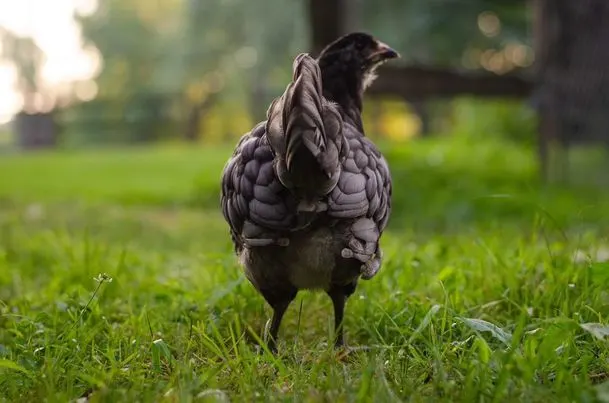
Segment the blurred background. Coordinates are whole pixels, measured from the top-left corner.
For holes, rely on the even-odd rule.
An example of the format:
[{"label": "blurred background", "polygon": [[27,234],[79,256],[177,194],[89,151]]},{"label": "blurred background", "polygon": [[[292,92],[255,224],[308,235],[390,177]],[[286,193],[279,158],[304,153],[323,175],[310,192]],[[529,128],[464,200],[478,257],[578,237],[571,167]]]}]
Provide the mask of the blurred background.
[{"label": "blurred background", "polygon": [[[96,153],[145,147],[202,150],[223,161],[238,138],[264,117],[267,107],[282,92],[290,78],[292,60],[300,51],[316,52],[342,33],[358,30],[369,31],[398,50],[403,59],[384,66],[366,98],[364,116],[368,135],[406,165],[420,159],[420,170],[446,168],[441,176],[472,169],[495,185],[499,174],[514,182],[537,186],[549,182],[579,186],[607,186],[607,148],[609,144],[609,80],[605,67],[609,57],[609,26],[600,22],[609,17],[609,4],[600,0],[407,0],[268,0],[255,2],[240,0],[0,0],[0,149],[5,158],[5,195],[27,192],[22,185],[40,174],[30,158],[15,163],[14,156],[42,150],[64,153],[51,165],[66,164],[65,152],[84,152],[77,165],[89,173],[73,186],[80,191],[95,175],[95,166],[86,164]],[[46,192],[73,182],[68,174],[48,177],[38,189]],[[464,180],[461,174],[454,180],[446,176],[429,186],[441,193],[443,182],[458,183]],[[191,198],[216,199],[217,188],[204,188]],[[111,173],[98,171],[105,177],[132,171],[126,166]],[[461,161],[451,167],[450,154]],[[198,181],[214,183],[218,176]],[[65,169],[73,175],[84,171]],[[408,181],[419,178],[418,171]]]},{"label": "blurred background", "polygon": [[[367,120],[374,135],[402,142],[415,136],[454,131],[481,131],[482,120],[492,120],[497,126],[494,134],[530,142],[535,136],[534,113],[531,109],[532,81],[531,67],[536,56],[532,46],[532,1],[449,0],[377,1],[355,0],[267,0],[255,3],[243,0],[56,0],[3,0],[0,6],[2,45],[0,120],[4,125],[2,145],[25,149],[45,147],[79,147],[179,140],[193,142],[232,141],[265,116],[266,106],[281,93],[290,77],[292,58],[301,51],[315,52],[342,33],[362,29],[383,38],[402,53],[401,68],[390,68],[371,92],[378,96],[367,103]],[[489,97],[505,99],[488,106]]]},{"label": "blurred background", "polygon": [[[108,395],[94,401],[179,401],[190,401],[205,388],[225,389],[235,401],[254,401],[271,392],[281,401],[308,395],[312,401],[358,401],[378,391],[381,401],[561,401],[593,401],[590,383],[604,382],[600,401],[607,401],[609,371],[606,344],[609,291],[609,0],[0,0],[0,400],[12,401],[84,401],[92,389]],[[369,360],[332,364],[314,349],[280,367],[236,349],[242,329],[263,329],[269,309],[238,268],[226,223],[220,211],[220,177],[239,137],[264,118],[269,104],[289,83],[293,58],[302,51],[316,52],[339,35],[354,30],[368,31],[400,52],[403,58],[384,65],[365,98],[363,122],[367,133],[387,156],[394,184],[391,219],[383,239],[384,267],[376,280],[361,284],[346,317],[349,344],[377,346]],[[324,331],[333,327],[330,302],[326,295],[304,293],[282,325],[285,342],[315,347]],[[585,329],[599,340],[580,334]]]}]

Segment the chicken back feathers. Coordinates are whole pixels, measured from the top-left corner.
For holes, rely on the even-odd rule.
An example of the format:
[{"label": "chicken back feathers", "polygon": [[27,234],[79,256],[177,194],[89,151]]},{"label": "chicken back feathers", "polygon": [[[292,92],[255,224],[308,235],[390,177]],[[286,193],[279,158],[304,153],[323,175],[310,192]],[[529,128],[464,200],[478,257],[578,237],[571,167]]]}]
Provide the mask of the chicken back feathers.
[{"label": "chicken back feathers", "polygon": [[267,113],[267,121],[258,124],[241,138],[223,172],[221,202],[223,214],[229,226],[236,253],[240,256],[244,251],[267,246],[286,248],[301,248],[307,232],[319,228],[330,229],[335,250],[330,251],[339,260],[361,262],[359,275],[365,279],[373,278],[381,266],[382,254],[379,241],[390,215],[392,183],[387,163],[377,148],[338,105],[323,97],[321,74],[317,61],[306,54],[301,54],[294,60],[292,81],[281,96],[272,102]]},{"label": "chicken back feathers", "polygon": [[322,93],[321,73],[316,61],[307,54],[301,54],[294,60],[293,71],[293,79],[282,96],[276,99],[271,105],[267,114],[266,134],[276,156],[275,170],[282,184],[300,199],[299,211],[312,211],[324,209],[323,203],[315,204],[324,198],[337,184],[341,171],[340,165],[348,153],[348,145],[342,135],[343,123],[337,106],[323,98]]}]

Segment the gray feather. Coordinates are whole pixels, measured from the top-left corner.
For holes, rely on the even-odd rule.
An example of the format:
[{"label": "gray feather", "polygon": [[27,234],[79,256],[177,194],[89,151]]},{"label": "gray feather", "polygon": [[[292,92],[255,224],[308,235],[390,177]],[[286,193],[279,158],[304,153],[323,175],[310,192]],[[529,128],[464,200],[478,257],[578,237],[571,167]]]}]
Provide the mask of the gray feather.
[{"label": "gray feather", "polygon": [[[293,79],[281,96],[273,101],[267,112],[267,120],[258,124],[240,139],[222,174],[222,212],[229,225],[235,249],[254,277],[257,270],[268,270],[276,264],[279,271],[285,270],[291,281],[307,286],[328,280],[333,277],[319,274],[326,270],[334,270],[346,275],[349,262],[356,262],[364,279],[372,278],[381,267],[382,251],[378,243],[390,217],[392,182],[388,166],[381,153],[350,118],[345,117],[338,106],[323,97],[320,69],[315,60],[303,53],[294,60]],[[284,253],[274,249],[265,249],[271,246],[285,248]],[[299,269],[318,274],[308,276]],[[264,271],[266,278],[276,272]]]}]

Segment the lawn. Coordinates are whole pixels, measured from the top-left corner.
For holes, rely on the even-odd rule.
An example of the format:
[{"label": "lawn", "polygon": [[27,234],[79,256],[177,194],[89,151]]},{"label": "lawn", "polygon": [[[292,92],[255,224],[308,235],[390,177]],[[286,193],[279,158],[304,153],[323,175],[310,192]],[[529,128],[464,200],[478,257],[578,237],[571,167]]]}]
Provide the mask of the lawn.
[{"label": "lawn", "polygon": [[395,182],[394,213],[384,240],[386,263],[375,279],[363,281],[347,305],[346,332],[348,345],[369,347],[339,357],[328,346],[333,320],[330,300],[322,294],[301,292],[286,315],[280,332],[279,357],[257,353],[256,343],[271,312],[238,269],[218,204],[220,173],[231,147],[150,147],[115,150],[42,153],[2,156],[0,165],[0,401],[17,402],[49,401],[68,402],[87,395],[90,401],[218,401],[319,401],[574,402],[609,401],[609,351],[606,338],[609,330],[609,192],[584,188],[542,187],[536,179],[533,152],[505,144],[475,144],[459,138],[418,141],[385,147]]}]

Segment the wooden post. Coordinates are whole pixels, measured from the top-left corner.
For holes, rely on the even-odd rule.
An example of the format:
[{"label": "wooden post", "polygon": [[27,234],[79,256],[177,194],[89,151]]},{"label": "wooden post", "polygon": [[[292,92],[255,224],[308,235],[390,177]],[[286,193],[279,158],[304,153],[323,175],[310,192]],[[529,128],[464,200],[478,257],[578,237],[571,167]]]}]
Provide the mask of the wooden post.
[{"label": "wooden post", "polygon": [[333,41],[346,32],[346,26],[347,22],[345,18],[346,3],[350,0],[308,0],[309,11],[309,17],[311,33],[311,53],[315,56],[328,44]]}]

